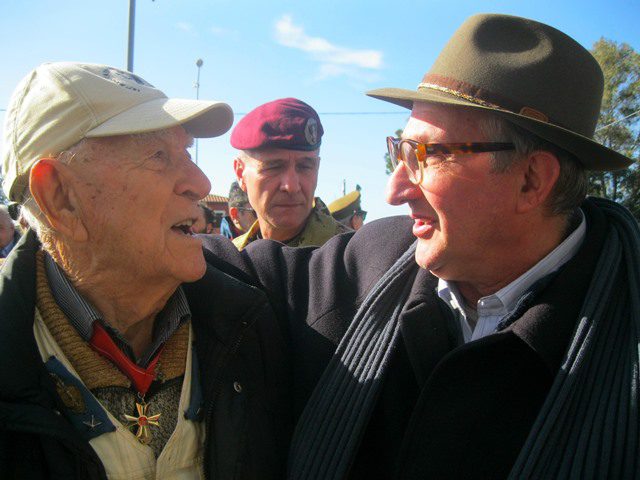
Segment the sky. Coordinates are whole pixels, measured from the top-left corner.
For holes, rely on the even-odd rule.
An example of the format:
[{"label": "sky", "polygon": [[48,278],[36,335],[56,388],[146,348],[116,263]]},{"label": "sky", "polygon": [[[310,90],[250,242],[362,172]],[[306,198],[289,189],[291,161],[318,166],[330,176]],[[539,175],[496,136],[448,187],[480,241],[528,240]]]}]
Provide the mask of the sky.
[{"label": "sky", "polygon": [[[629,44],[640,51],[640,0],[545,0],[473,1],[443,0],[358,1],[340,0],[309,1],[179,0],[136,0],[134,72],[172,97],[220,100],[232,105],[237,121],[256,106],[278,98],[296,97],[312,105],[319,112],[325,132],[322,142],[320,174],[316,192],[327,204],[342,195],[343,183],[349,193],[358,183],[362,188],[362,207],[369,212],[367,220],[408,212],[406,207],[391,207],[384,202],[386,137],[405,125],[410,111],[363,95],[365,91],[383,87],[415,88],[453,32],[469,16],[476,13],[503,13],[531,18],[557,27],[589,49],[600,37]],[[80,61],[126,68],[129,0],[25,0],[18,2],[4,0],[0,6],[0,51],[3,65],[0,77],[0,121],[4,121],[4,110],[18,81],[39,64],[51,61]],[[198,141],[197,162],[212,182],[212,193],[226,196],[234,177],[232,163],[235,153],[227,135]],[[198,90],[196,85],[198,59],[203,59]]]}]

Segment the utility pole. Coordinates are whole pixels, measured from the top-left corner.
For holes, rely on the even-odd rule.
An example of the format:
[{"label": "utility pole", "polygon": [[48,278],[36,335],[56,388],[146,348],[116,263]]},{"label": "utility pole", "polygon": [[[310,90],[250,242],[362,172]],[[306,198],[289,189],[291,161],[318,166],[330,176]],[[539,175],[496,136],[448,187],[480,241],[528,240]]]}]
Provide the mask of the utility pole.
[{"label": "utility pole", "polygon": [[135,0],[129,0],[129,10],[128,33],[127,62],[127,71],[133,72],[134,43],[135,25]]},{"label": "utility pole", "polygon": [[[199,100],[200,75],[200,70],[203,64],[203,60],[199,58],[196,62],[197,70],[197,77],[194,87],[195,85],[196,91],[196,99]],[[198,163],[198,140],[196,137],[195,142],[195,160],[196,166]]]}]

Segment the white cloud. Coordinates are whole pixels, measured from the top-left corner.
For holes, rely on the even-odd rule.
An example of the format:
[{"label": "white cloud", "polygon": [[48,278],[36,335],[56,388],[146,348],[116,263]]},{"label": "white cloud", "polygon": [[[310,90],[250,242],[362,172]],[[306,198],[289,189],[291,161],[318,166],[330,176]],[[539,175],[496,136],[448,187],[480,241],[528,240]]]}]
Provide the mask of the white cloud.
[{"label": "white cloud", "polygon": [[183,31],[188,33],[192,33],[193,31],[193,27],[190,23],[181,21],[176,24],[177,28]]},{"label": "white cloud", "polygon": [[306,34],[302,27],[294,24],[291,15],[283,15],[275,24],[276,39],[279,44],[309,53],[314,60],[320,62],[318,79],[321,79],[344,75],[355,78],[360,78],[368,81],[372,78],[370,70],[380,70],[383,65],[383,57],[382,52],[375,50],[358,50],[335,45],[323,37],[312,37]]}]

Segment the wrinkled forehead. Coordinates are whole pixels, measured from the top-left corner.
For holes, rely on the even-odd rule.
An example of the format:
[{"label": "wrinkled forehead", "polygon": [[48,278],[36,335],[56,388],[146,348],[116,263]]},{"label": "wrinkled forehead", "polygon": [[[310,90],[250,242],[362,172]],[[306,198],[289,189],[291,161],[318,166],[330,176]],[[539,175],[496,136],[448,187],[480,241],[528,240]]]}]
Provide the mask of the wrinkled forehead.
[{"label": "wrinkled forehead", "polygon": [[148,132],[135,134],[97,138],[89,139],[95,143],[111,147],[120,147],[124,148],[128,147],[143,146],[148,144],[163,143],[170,145],[174,145],[181,148],[190,147],[193,143],[193,137],[189,134],[180,125],[172,128]]},{"label": "wrinkled forehead", "polygon": [[193,146],[193,137],[187,133],[182,127],[178,126],[167,129],[144,133],[96,138],[85,139],[81,144],[85,153],[91,157],[108,155],[111,156],[127,156],[131,154],[141,153],[148,149],[162,147],[170,150],[175,149],[180,151]]}]

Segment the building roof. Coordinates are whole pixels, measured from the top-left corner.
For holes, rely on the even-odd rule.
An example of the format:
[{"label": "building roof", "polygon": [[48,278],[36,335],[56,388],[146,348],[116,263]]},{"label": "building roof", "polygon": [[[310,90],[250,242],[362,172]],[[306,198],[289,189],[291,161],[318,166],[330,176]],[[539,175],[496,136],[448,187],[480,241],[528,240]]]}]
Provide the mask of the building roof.
[{"label": "building roof", "polygon": [[202,201],[206,202],[215,203],[226,203],[228,202],[228,198],[224,196],[220,195],[212,194],[208,194]]}]

